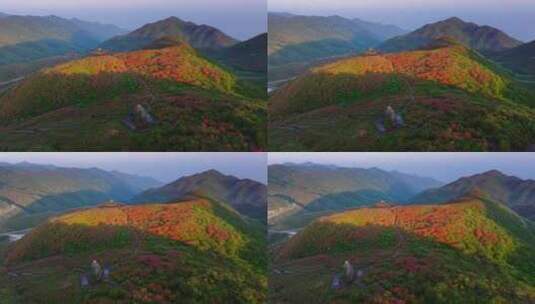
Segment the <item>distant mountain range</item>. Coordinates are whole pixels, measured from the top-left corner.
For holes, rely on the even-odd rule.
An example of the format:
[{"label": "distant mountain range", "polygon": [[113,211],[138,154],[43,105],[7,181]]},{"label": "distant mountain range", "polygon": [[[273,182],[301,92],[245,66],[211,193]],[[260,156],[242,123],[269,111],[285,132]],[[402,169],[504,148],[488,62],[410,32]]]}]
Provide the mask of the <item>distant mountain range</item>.
[{"label": "distant mountain range", "polygon": [[[349,19],[338,16],[323,17],[319,16],[304,16],[281,13],[268,13],[268,20],[269,35],[268,40],[268,50],[270,70],[270,79],[283,78],[295,74],[296,64],[309,64],[315,61],[362,52],[393,36],[404,34],[405,31],[394,26],[368,22],[358,19]],[[301,67],[296,71],[302,71]],[[283,72],[279,71],[284,68]]]},{"label": "distant mountain range", "polygon": [[171,17],[163,20],[148,24],[130,33],[121,36],[115,37],[101,44],[100,47],[106,50],[115,51],[129,51],[141,49],[158,39],[168,36],[179,37],[188,43],[193,47],[197,49],[217,49],[231,46],[239,42],[217,29],[207,25],[198,25],[194,23],[184,21],[176,17]]},{"label": "distant mountain range", "polygon": [[205,172],[181,178],[173,182],[162,187],[148,190],[134,197],[131,201],[135,203],[156,202],[164,203],[171,202],[190,197],[204,197],[228,204],[240,213],[265,222],[267,205],[266,194],[266,186],[258,182],[248,179],[239,179],[233,176],[224,175],[215,170],[210,170]]},{"label": "distant mountain range", "polygon": [[290,62],[294,62],[298,59],[305,61],[350,54],[364,50],[386,39],[404,33],[404,31],[394,26],[368,22],[357,19],[349,19],[338,16],[305,16],[275,13],[268,13],[269,34],[268,51],[270,58],[270,64],[276,65]]},{"label": "distant mountain range", "polygon": [[441,203],[448,202],[459,199],[466,196],[470,196],[486,198],[502,203],[521,215],[531,220],[535,220],[535,180],[524,180],[514,176],[508,176],[497,170],[494,170],[483,173],[461,178],[451,183],[436,189],[429,189],[410,200],[415,203]]},{"label": "distant mountain range", "polygon": [[71,52],[84,53],[94,48],[107,39],[125,33],[125,31],[115,26],[89,22],[76,19],[66,19],[55,16],[23,16],[9,15],[0,19],[0,65],[27,62],[44,58],[62,55]]},{"label": "distant mountain range", "polygon": [[111,200],[124,201],[149,188],[161,185],[161,183],[151,178],[135,176],[116,172],[109,172],[98,169],[65,168],[24,163],[18,164],[0,164],[0,222],[0,229],[21,228],[9,226],[26,225],[34,220],[38,221],[44,216],[76,208],[92,206]]},{"label": "distant mountain range", "polygon": [[421,191],[441,185],[441,183],[433,179],[396,172],[390,172],[375,168],[369,169],[334,167],[310,163],[308,164],[289,164],[271,165],[268,169],[268,208],[269,214],[268,218],[272,224],[288,221],[290,217],[299,218],[306,218],[315,213],[330,212],[375,204],[380,201],[397,204],[409,203],[409,199]]},{"label": "distant mountain range", "polygon": [[379,45],[377,48],[382,51],[393,52],[405,51],[418,49],[427,46],[435,40],[446,37],[454,39],[466,46],[476,50],[490,52],[501,51],[519,46],[522,42],[493,27],[487,26],[480,26],[474,23],[464,21],[457,17],[453,17],[448,19],[434,23],[426,25],[410,33],[393,38]]},{"label": "distant mountain range", "polygon": [[27,163],[14,164],[0,163],[0,230],[15,230],[34,226],[52,215],[64,213],[68,210],[95,206],[110,201],[131,204],[164,203],[193,199],[210,199],[220,204],[224,204],[243,215],[265,222],[267,205],[266,196],[266,185],[247,179],[240,179],[212,170],[181,178],[174,182],[166,185],[152,178],[135,176],[115,171],[106,171],[94,168],[90,169],[67,168]]}]

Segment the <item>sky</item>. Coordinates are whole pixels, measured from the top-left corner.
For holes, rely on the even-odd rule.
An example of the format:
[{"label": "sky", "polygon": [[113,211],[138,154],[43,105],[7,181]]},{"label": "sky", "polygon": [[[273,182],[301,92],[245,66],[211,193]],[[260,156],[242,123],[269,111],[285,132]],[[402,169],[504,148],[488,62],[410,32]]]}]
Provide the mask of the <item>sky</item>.
[{"label": "sky", "polygon": [[513,175],[523,179],[535,179],[535,153],[269,153],[268,164],[279,164],[289,162],[297,163],[312,162],[320,164],[348,167],[369,168],[375,167],[389,171],[395,170],[401,172],[420,176],[431,177],[443,182],[452,182],[463,176],[468,176],[495,169],[509,175]]},{"label": "sky", "polygon": [[401,0],[268,0],[268,10],[274,12],[286,12],[309,15],[338,15],[351,18],[358,18],[370,21],[393,24],[408,30],[413,30],[425,24],[455,16],[467,21],[489,25],[501,29],[515,38],[527,41],[535,40],[535,0]]},{"label": "sky", "polygon": [[136,175],[152,177],[165,183],[171,182],[182,176],[191,175],[214,168],[224,174],[231,175],[241,178],[248,178],[267,184],[267,173],[266,169],[267,159],[267,153],[176,153],[0,153],[0,162],[14,163],[27,162],[38,164],[54,165],[62,167],[91,168],[95,167],[109,171],[113,170]]},{"label": "sky", "polygon": [[84,20],[113,24],[129,30],[133,30],[147,23],[173,16],[200,24],[207,24],[218,28],[238,39],[244,40],[267,31],[266,0],[121,0],[0,0],[0,12],[21,15],[56,15],[62,17],[71,18],[75,17]]}]

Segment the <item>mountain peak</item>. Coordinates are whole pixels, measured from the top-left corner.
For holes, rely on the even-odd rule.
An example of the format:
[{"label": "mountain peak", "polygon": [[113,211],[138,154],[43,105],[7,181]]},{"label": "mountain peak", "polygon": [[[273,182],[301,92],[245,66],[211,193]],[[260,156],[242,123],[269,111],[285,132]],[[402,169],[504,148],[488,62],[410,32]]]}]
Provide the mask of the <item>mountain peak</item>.
[{"label": "mountain peak", "polygon": [[466,22],[460,18],[458,17],[451,17],[442,21],[445,23],[449,23],[460,24],[465,24]]},{"label": "mountain peak", "polygon": [[458,17],[451,17],[444,20],[428,24],[406,35],[389,40],[380,45],[379,49],[385,52],[398,52],[418,49],[427,45],[440,37],[448,36],[473,49],[481,51],[490,51],[497,52],[516,47],[522,44],[522,42],[491,26],[481,26],[475,23],[462,20]]},{"label": "mountain peak", "polygon": [[123,52],[142,49],[151,43],[163,37],[179,37],[185,41],[194,48],[201,49],[217,49],[231,46],[237,43],[238,41],[222,32],[218,29],[207,25],[198,25],[192,22],[186,21],[174,16],[172,16],[162,20],[147,24],[124,36],[119,36],[109,40],[102,44],[101,48],[108,50],[119,52]]},{"label": "mountain peak", "polygon": [[500,171],[495,169],[491,170],[490,170],[483,173],[481,175],[485,176],[500,177],[505,177],[506,175]]},{"label": "mountain peak", "polygon": [[212,177],[224,177],[225,175],[221,173],[221,172],[215,169],[211,169],[197,174],[197,176]]},{"label": "mountain peak", "polygon": [[158,22],[165,23],[186,23],[186,22],[179,18],[175,16],[171,16],[167,18],[160,21]]}]

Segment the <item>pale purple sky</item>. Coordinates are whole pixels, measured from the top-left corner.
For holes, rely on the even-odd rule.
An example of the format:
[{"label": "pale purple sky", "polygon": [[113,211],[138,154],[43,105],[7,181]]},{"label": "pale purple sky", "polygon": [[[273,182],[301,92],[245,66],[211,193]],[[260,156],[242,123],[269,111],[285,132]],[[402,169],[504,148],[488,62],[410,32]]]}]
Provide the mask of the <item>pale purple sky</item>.
[{"label": "pale purple sky", "polygon": [[63,167],[90,168],[95,167],[109,171],[114,170],[126,173],[152,177],[164,182],[171,182],[185,175],[190,175],[211,169],[215,169],[227,175],[233,175],[240,178],[249,178],[263,183],[267,183],[267,153],[180,153],[175,153],[0,153],[0,162],[14,163],[23,162],[52,165]]},{"label": "pale purple sky", "polygon": [[288,162],[300,163],[309,162],[328,165],[365,168],[377,167],[384,170],[396,170],[401,172],[434,178],[444,182],[451,182],[461,177],[476,174],[495,169],[499,170],[506,174],[513,175],[525,179],[535,179],[535,153],[269,153],[268,164],[278,164]]},{"label": "pale purple sky", "polygon": [[0,12],[13,14],[28,15],[55,15],[68,18],[74,17],[85,20],[114,24],[130,30],[137,28],[147,23],[175,16],[185,20],[201,24],[206,24],[217,27],[233,37],[240,39],[246,39],[267,31],[266,0],[121,0],[0,0]]},{"label": "pale purple sky", "polygon": [[339,15],[351,18],[358,18],[371,21],[394,24],[409,30],[413,30],[425,24],[455,16],[465,20],[498,28],[518,39],[529,41],[535,40],[535,0],[529,0],[391,0],[268,0],[268,11],[283,12],[310,15]]}]

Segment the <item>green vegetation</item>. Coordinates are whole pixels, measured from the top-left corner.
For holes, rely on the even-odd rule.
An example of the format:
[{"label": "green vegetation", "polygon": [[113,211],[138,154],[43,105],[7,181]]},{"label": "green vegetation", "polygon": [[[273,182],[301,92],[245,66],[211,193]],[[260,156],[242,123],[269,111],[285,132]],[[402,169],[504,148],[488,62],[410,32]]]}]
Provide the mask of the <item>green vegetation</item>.
[{"label": "green vegetation", "polygon": [[[357,302],[376,303],[408,302],[413,303],[511,303],[531,303],[535,298],[534,263],[535,231],[533,223],[521,218],[501,204],[488,200],[467,200],[449,204],[399,207],[366,208],[345,212],[322,218],[275,250],[273,257],[273,268],[279,271],[270,278],[271,291],[270,300],[280,303],[308,302],[313,303],[353,303]],[[341,273],[344,260],[349,260],[362,275],[352,284],[336,289],[331,288],[331,281],[335,273]]]},{"label": "green vegetation", "polygon": [[[45,71],[29,79],[3,96],[0,105],[5,135],[0,142],[0,150],[28,150],[47,151],[62,150],[77,151],[81,150],[108,151],[126,150],[147,151],[248,151],[265,149],[266,139],[266,105],[261,93],[263,87],[254,83],[237,79],[228,71],[201,57],[189,46],[183,44],[174,47],[113,55],[91,57],[67,63]],[[157,123],[153,126],[132,130],[123,123],[139,103],[147,108]]]},{"label": "green vegetation", "polygon": [[[6,254],[6,266],[12,273],[25,272],[31,275],[12,278],[0,269],[0,282],[15,291],[8,296],[14,298],[13,303],[45,303],[69,301],[73,303],[168,303],[180,302],[186,300],[190,303],[206,303],[217,299],[223,303],[263,303],[266,297],[267,285],[267,259],[265,251],[266,244],[264,226],[259,223],[245,221],[235,211],[216,202],[197,200],[174,204],[107,207],[96,208],[63,215],[39,227],[9,249]],[[90,272],[90,263],[94,259],[111,269],[109,282],[90,281],[90,287],[80,288],[79,275]]]},{"label": "green vegetation", "polygon": [[[395,54],[362,56],[341,60],[312,69],[312,73],[300,77],[275,92],[270,98],[270,148],[279,151],[299,150],[320,151],[524,151],[535,142],[535,133],[533,101],[534,92],[516,81],[512,75],[478,54],[459,45],[453,45],[434,49]],[[405,124],[398,128],[384,119],[388,105],[401,115]],[[384,131],[378,130],[377,123],[384,120]]]}]

